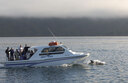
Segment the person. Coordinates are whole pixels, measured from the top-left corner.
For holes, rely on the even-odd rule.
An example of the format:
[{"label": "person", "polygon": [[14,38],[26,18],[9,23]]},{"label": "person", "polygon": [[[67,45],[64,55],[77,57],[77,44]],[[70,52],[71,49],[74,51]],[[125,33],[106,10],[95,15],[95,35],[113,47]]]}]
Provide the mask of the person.
[{"label": "person", "polygon": [[20,55],[19,54],[21,61],[22,59],[23,49],[24,48],[20,45],[18,49],[18,51]]},{"label": "person", "polygon": [[9,62],[10,58],[9,60],[9,55],[10,51],[8,46],[6,50],[5,49],[6,56]]},{"label": "person", "polygon": [[26,43],[25,46],[23,50],[23,53],[25,56],[28,51],[28,48],[30,48],[29,45],[28,47]]},{"label": "person", "polygon": [[26,59],[29,59],[31,57],[30,53],[31,55],[30,50],[28,50],[28,52],[26,54]]},{"label": "person", "polygon": [[14,51],[14,49],[12,47],[10,50],[10,60],[13,61],[14,59],[14,55],[13,57]]},{"label": "person", "polygon": [[15,60],[19,60],[20,54],[17,48],[16,51],[14,53]]},{"label": "person", "polygon": [[19,46],[18,50],[22,55],[23,49],[23,48],[20,44],[20,48]]},{"label": "person", "polygon": [[26,55],[28,51],[28,47],[29,48],[31,47],[27,46],[27,44],[25,44],[25,47],[24,47],[22,55],[24,61],[25,60],[27,59],[27,55]]}]

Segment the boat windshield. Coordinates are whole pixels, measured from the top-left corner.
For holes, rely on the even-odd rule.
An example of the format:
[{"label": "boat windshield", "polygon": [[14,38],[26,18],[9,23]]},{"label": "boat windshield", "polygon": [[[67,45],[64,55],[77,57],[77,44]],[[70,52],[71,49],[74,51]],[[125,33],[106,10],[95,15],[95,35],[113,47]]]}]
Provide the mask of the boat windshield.
[{"label": "boat windshield", "polygon": [[66,47],[64,48],[69,49],[67,46],[63,45],[63,47]]},{"label": "boat windshield", "polygon": [[71,50],[71,49],[64,45],[63,46],[63,47],[69,50]]}]

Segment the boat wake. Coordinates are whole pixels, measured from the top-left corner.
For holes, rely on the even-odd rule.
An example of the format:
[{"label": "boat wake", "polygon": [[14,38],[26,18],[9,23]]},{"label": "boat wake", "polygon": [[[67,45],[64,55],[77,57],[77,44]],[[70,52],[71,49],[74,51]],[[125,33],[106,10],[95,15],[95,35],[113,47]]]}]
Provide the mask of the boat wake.
[{"label": "boat wake", "polygon": [[72,64],[62,64],[61,67],[68,67],[72,66]]}]

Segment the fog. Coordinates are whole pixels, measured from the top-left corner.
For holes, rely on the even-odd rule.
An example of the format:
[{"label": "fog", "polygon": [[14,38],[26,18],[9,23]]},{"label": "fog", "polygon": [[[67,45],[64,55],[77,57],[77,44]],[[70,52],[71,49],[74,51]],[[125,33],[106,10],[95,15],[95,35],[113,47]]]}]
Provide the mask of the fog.
[{"label": "fog", "polygon": [[61,18],[68,17],[83,17],[100,18],[107,18],[124,17],[128,17],[128,4],[127,6],[128,0],[0,0],[0,16],[2,16],[7,17],[5,16],[12,17],[63,17]]}]

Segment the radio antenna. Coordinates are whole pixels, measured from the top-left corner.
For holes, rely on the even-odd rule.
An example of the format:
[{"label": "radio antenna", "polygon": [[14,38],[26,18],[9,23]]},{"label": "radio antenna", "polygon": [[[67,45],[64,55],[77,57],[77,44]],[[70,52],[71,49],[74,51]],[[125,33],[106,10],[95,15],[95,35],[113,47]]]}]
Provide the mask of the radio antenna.
[{"label": "radio antenna", "polygon": [[52,35],[55,40],[57,40],[56,36],[55,35],[48,26],[48,30]]}]

